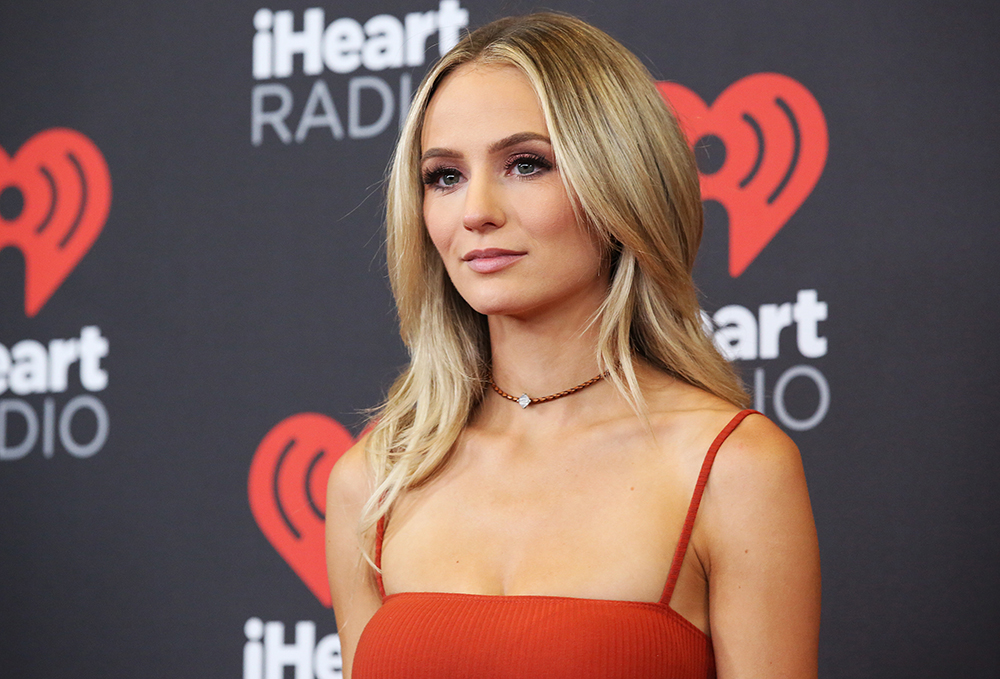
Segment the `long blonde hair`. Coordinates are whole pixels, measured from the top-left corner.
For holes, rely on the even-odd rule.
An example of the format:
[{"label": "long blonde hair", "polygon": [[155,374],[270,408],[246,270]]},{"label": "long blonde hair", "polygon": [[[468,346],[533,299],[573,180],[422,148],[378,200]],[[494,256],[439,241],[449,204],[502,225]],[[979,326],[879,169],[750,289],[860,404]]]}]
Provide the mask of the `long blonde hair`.
[{"label": "long blonde hair", "polygon": [[657,91],[647,70],[631,52],[600,30],[568,15],[540,13],[495,21],[467,35],[431,69],[416,92],[392,162],[387,196],[387,251],[389,275],[398,310],[401,336],[410,353],[411,363],[393,385],[367,441],[366,455],[375,477],[375,489],[364,510],[360,528],[367,536],[404,490],[421,485],[443,466],[451,449],[483,395],[491,359],[486,317],[474,311],[457,293],[427,233],[422,216],[423,185],[420,172],[421,134],[426,107],[440,83],[460,65],[475,63],[516,66],[526,75],[539,99],[567,191],[577,206],[578,218],[604,242],[612,269],[608,294],[595,320],[599,327],[598,362],[621,393],[639,412],[644,405],[633,362],[638,356],[656,368],[739,406],[748,400],[733,371],[706,335],[691,274],[702,231],[703,220],[696,163],[676,120]]}]

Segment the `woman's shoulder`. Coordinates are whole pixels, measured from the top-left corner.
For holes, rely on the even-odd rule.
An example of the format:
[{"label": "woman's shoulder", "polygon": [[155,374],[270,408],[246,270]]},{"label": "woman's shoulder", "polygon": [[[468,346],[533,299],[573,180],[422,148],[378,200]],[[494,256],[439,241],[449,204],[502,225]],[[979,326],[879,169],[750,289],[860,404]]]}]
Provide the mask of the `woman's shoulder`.
[{"label": "woman's shoulder", "polygon": [[[707,577],[712,594],[711,617],[712,636],[717,649],[723,648],[727,666],[761,661],[761,648],[777,655],[759,666],[773,668],[780,665],[808,667],[815,662],[815,647],[819,616],[820,573],[818,543],[801,456],[794,442],[776,425],[758,412],[745,415],[719,445],[698,511],[698,522],[690,543]],[[719,419],[731,422],[739,411],[721,414]]]},{"label": "woman's shoulder", "polygon": [[[784,431],[765,416],[755,411],[749,411],[724,437],[720,444],[712,472],[716,486],[731,485],[733,491],[760,491],[766,486],[779,487],[792,477],[803,477],[801,456],[796,445]],[[728,424],[734,421],[742,411],[736,411],[720,431],[720,436],[729,429]]]},{"label": "woman's shoulder", "polygon": [[332,603],[335,613],[345,668],[349,667],[362,631],[381,604],[381,597],[358,534],[359,523],[364,506],[371,492],[371,477],[365,454],[367,438],[363,436],[355,445],[343,454],[333,467],[329,477],[326,508],[326,561]]},{"label": "woman's shoulder", "polygon": [[674,381],[665,381],[649,391],[647,397],[652,424],[659,440],[679,443],[700,461],[717,440],[719,445],[711,476],[772,475],[802,468],[799,452],[793,441],[772,421],[758,412],[740,407],[696,387]]},{"label": "woman's shoulder", "polygon": [[699,428],[701,441],[711,440],[711,444],[703,449],[704,454],[717,444],[711,475],[715,486],[721,486],[724,482],[733,485],[735,490],[741,487],[747,489],[750,482],[760,483],[775,482],[791,474],[798,475],[802,473],[801,457],[798,448],[789,436],[764,415],[752,410],[744,410],[729,404],[720,407],[692,412],[690,421],[699,423],[694,427],[696,433]]},{"label": "woman's shoulder", "polygon": [[334,465],[329,476],[327,491],[328,500],[335,499],[346,505],[360,507],[366,502],[372,491],[372,475],[366,457],[365,451],[369,435],[365,434],[350,448],[344,452]]},{"label": "woman's shoulder", "polygon": [[737,538],[747,543],[757,533],[762,541],[770,540],[776,530],[785,532],[789,523],[812,526],[812,519],[802,458],[796,444],[772,421],[756,411],[745,412],[734,406],[691,413],[703,426],[702,440],[711,439],[712,443],[704,450],[715,449],[699,516],[703,515],[704,527],[702,537],[722,545],[729,545],[731,540]]}]

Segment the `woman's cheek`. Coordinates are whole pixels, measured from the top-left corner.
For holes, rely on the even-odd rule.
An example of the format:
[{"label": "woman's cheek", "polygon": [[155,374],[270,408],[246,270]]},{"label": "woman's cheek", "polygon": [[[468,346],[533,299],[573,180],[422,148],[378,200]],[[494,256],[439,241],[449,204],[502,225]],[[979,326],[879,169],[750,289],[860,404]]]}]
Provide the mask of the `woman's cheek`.
[{"label": "woman's cheek", "polygon": [[428,201],[424,207],[424,219],[425,227],[432,242],[443,258],[447,249],[447,234],[446,229],[442,228],[441,223],[440,210],[436,209],[436,206]]},{"label": "woman's cheek", "polygon": [[448,256],[451,244],[451,239],[444,233],[439,230],[429,229],[428,230],[431,240],[442,259],[447,263],[449,259]]}]

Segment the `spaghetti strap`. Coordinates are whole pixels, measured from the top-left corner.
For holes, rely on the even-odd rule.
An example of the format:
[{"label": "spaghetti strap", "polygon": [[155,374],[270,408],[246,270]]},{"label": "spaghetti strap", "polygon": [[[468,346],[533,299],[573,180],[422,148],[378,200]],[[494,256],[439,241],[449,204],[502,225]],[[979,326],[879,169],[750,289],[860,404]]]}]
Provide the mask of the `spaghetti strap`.
[{"label": "spaghetti strap", "polygon": [[742,421],[749,415],[758,412],[750,409],[746,409],[736,414],[723,430],[719,433],[706,454],[693,494],[672,562],[670,571],[660,600],[661,604],[669,605],[678,576],[685,557],[691,535],[701,500],[716,454],[723,443]]},{"label": "spaghetti strap", "polygon": [[386,597],[382,574],[381,565],[382,547],[385,528],[385,514],[379,518],[377,523],[374,560],[376,568],[375,575],[380,596],[383,601]]}]

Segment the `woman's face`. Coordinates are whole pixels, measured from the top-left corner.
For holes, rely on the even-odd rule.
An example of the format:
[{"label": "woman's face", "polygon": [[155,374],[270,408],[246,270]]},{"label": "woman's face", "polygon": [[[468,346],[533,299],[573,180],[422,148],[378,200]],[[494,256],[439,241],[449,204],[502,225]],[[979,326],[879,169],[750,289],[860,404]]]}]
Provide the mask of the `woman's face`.
[{"label": "woman's face", "polygon": [[421,140],[421,168],[424,180],[423,216],[429,233],[458,292],[479,313],[525,318],[557,309],[577,308],[587,314],[594,311],[607,293],[608,273],[596,238],[578,223],[559,171],[540,104],[526,77],[517,68],[506,66],[465,65],[444,79],[427,107]]}]

